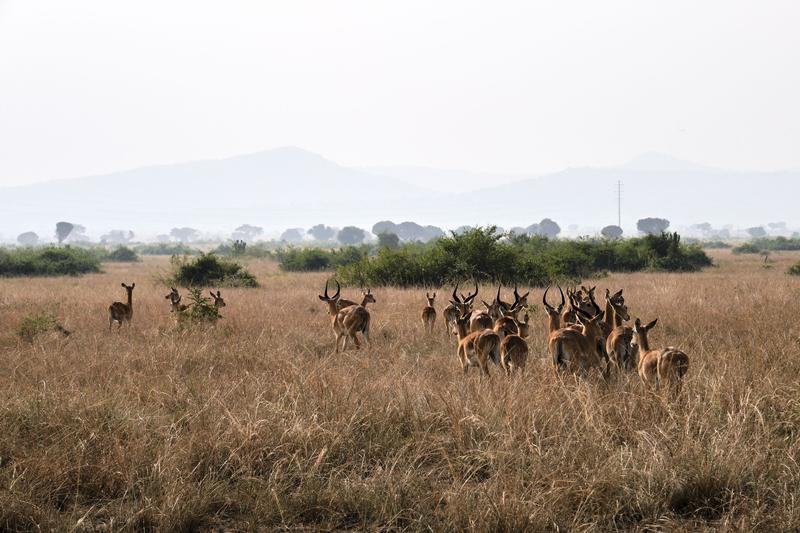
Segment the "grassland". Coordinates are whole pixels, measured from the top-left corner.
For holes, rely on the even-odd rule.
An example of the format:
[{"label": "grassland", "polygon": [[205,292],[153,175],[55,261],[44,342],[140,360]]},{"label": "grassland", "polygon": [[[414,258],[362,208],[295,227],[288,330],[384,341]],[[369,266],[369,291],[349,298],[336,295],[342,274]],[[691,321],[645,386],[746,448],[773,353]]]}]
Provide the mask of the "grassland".
[{"label": "grassland", "polygon": [[[419,317],[425,290],[374,289],[372,349],[332,355],[333,339],[323,304],[317,299],[325,274],[283,274],[270,262],[250,262],[262,288],[225,290],[225,318],[214,327],[178,331],[156,277],[169,266],[163,258],[147,258],[139,264],[104,264],[104,273],[75,278],[0,279],[0,530],[335,530],[350,529],[423,531],[798,530],[800,519],[800,279],[784,274],[798,253],[773,253],[774,268],[762,268],[761,258],[714,251],[717,266],[696,274],[626,274],[595,280],[601,288],[623,288],[633,316],[661,319],[651,338],[653,346],[675,345],[691,355],[691,369],[681,397],[674,403],[642,389],[636,377],[626,375],[607,384],[592,380],[557,383],[547,365],[534,361],[524,376],[508,380],[495,367],[490,380],[480,380],[475,369],[465,380],[456,361],[454,342],[444,336],[440,317],[434,337],[423,336]],[[44,312],[59,318],[72,336],[43,335],[31,343],[17,337],[16,328],[26,315]],[[124,298],[120,283],[135,281],[133,327],[109,333],[106,310],[110,302]],[[531,342],[534,358],[545,353],[545,316],[539,308]]]}]

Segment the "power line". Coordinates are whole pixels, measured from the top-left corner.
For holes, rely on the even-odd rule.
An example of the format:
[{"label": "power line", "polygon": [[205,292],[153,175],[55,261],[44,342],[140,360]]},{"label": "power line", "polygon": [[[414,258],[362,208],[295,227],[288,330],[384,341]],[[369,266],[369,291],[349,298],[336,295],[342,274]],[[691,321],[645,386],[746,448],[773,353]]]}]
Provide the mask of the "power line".
[{"label": "power line", "polygon": [[618,180],[617,184],[617,188],[616,192],[617,192],[618,214],[618,227],[621,227],[621,208],[622,186],[622,181]]}]

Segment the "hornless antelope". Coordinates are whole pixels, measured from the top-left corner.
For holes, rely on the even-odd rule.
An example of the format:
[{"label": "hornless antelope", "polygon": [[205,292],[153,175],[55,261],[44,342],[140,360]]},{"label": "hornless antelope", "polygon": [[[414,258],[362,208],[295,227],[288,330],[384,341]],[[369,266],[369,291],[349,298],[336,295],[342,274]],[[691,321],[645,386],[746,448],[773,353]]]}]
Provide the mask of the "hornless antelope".
[{"label": "hornless antelope", "polygon": [[470,315],[467,313],[457,319],[456,325],[459,339],[457,353],[465,375],[470,366],[479,366],[485,376],[489,376],[488,361],[490,358],[495,364],[499,364],[499,355],[500,339],[498,335],[490,329],[469,333]]},{"label": "hornless antelope", "polygon": [[109,329],[111,329],[114,322],[117,322],[121,329],[123,321],[127,321],[130,326],[133,314],[132,297],[132,293],[136,284],[134,282],[129,286],[124,283],[120,284],[126,289],[127,295],[127,303],[118,302],[114,302],[108,307],[109,315]]},{"label": "hornless antelope", "polygon": [[427,304],[422,311],[422,320],[424,328],[432,335],[435,324],[437,314],[434,305],[436,296],[436,292],[434,292],[432,297],[427,291],[426,294]]},{"label": "hornless antelope", "polygon": [[640,353],[638,371],[640,377],[645,384],[660,388],[662,384],[669,386],[676,394],[680,392],[683,376],[687,373],[689,365],[689,358],[685,353],[670,346],[661,350],[651,350],[649,344],[648,333],[657,324],[658,318],[646,325],[642,325],[640,319],[636,318],[633,330],[636,343],[639,347]]},{"label": "hornless antelope", "polygon": [[606,378],[608,370],[603,343],[603,334],[598,324],[603,319],[604,311],[594,316],[588,315],[578,308],[577,317],[582,327],[582,332],[571,328],[562,328],[551,333],[548,344],[548,348],[551,356],[554,370],[557,376],[563,369],[573,373],[585,373],[591,369],[596,367]]},{"label": "hornless antelope", "polygon": [[165,299],[169,299],[171,304],[171,312],[176,313],[181,313],[187,310],[189,306],[180,303],[182,298],[177,290],[173,287],[168,295],[165,296]]},{"label": "hornless antelope", "polygon": [[512,334],[503,338],[500,345],[500,360],[502,367],[506,370],[507,376],[518,370],[523,373],[524,371],[529,353],[529,348],[527,343],[521,336]]},{"label": "hornless antelope", "polygon": [[[621,295],[622,290],[612,296],[607,289],[606,294],[606,319],[605,323],[614,326],[606,340],[606,352],[618,370],[631,370],[636,369],[638,349],[632,342],[633,338],[633,329],[623,325],[623,321],[630,320],[630,315]],[[613,316],[609,319],[609,313]]]},{"label": "hornless antelope", "polygon": [[523,321],[517,321],[517,325],[519,329],[519,336],[526,340],[529,337],[530,333],[529,315],[526,311]]},{"label": "hornless antelope", "polygon": [[211,296],[214,300],[214,306],[217,308],[221,308],[226,306],[225,300],[221,297],[221,293],[218,289],[216,296],[211,290],[210,293]]}]

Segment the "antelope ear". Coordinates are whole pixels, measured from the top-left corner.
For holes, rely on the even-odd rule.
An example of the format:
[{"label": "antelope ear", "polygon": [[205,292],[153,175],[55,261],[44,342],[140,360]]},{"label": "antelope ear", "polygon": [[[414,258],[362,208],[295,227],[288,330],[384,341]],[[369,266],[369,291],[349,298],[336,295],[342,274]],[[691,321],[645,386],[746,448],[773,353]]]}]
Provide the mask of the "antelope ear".
[{"label": "antelope ear", "polygon": [[136,282],[132,283],[131,288],[131,289],[135,288],[135,283]]},{"label": "antelope ear", "polygon": [[217,297],[220,297],[221,299],[221,293],[219,289],[217,292]]},{"label": "antelope ear", "polygon": [[646,326],[645,327],[646,330],[649,330],[656,326],[657,322],[658,322],[658,318],[654,320]]},{"label": "antelope ear", "polygon": [[126,288],[126,287],[125,283],[121,283],[121,286]]},{"label": "antelope ear", "polygon": [[211,298],[216,298],[215,293],[214,295],[213,291],[210,291],[209,294],[213,297]]},{"label": "antelope ear", "polygon": [[634,324],[634,325],[637,330],[641,328],[642,324],[641,325],[641,320],[638,318],[636,318]]},{"label": "antelope ear", "polygon": [[327,301],[325,297],[322,295],[318,295],[318,298],[323,301]]},{"label": "antelope ear", "polygon": [[436,292],[433,293],[433,298],[436,298]]}]

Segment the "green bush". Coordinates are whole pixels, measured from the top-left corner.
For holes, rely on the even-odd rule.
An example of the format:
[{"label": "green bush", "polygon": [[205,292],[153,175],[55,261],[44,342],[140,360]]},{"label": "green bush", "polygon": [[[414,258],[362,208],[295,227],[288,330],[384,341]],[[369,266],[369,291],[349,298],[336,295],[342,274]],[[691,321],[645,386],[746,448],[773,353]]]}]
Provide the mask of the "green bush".
[{"label": "green bush", "polygon": [[542,286],[554,281],[574,281],[606,271],[621,271],[626,272],[646,270],[692,272],[711,265],[711,260],[699,247],[682,244],[678,234],[649,235],[644,237],[625,240],[592,239],[572,240],[552,240],[539,236],[513,235],[506,238],[493,227],[472,229],[459,235],[454,234],[425,245],[407,244],[395,250],[383,248],[372,258],[367,257],[338,269],[338,276],[348,284],[413,286],[444,285],[468,279]]},{"label": "green bush", "polygon": [[337,268],[359,262],[366,258],[370,249],[366,246],[348,246],[338,250],[334,249],[330,250],[318,248],[286,248],[277,251],[277,256],[280,262],[281,269],[285,271],[296,272],[323,271]]},{"label": "green bush", "polygon": [[139,261],[139,255],[132,249],[124,246],[120,246],[106,254],[103,260],[111,262],[135,262]]},{"label": "green bush", "polygon": [[25,248],[10,250],[0,249],[0,276],[44,276],[77,275],[96,272],[100,272],[100,263],[98,259],[92,252],[87,250],[68,246],[62,247]]},{"label": "green bush", "polygon": [[800,238],[788,238],[780,236],[773,238],[761,238],[750,241],[753,245],[757,247],[762,251],[796,251],[800,250]]},{"label": "green bush", "polygon": [[753,242],[749,242],[735,247],[732,249],[732,253],[737,254],[760,254],[764,250]]},{"label": "green bush", "polygon": [[199,253],[199,251],[184,244],[180,243],[154,243],[137,246],[136,250],[139,254],[146,255],[195,255]]},{"label": "green bush", "polygon": [[173,276],[167,280],[168,284],[178,285],[188,287],[246,287],[251,288],[259,286],[255,277],[247,271],[240,264],[222,259],[211,253],[201,253],[198,257],[192,258],[173,256],[172,261],[174,268]]},{"label": "green bush", "polygon": [[199,323],[213,323],[222,317],[218,309],[211,300],[203,296],[201,289],[194,287],[189,289],[189,297],[190,303],[188,308],[178,314],[178,321],[180,325],[185,326],[190,323],[196,324]]},{"label": "green bush", "polygon": [[56,318],[49,314],[43,313],[39,313],[26,316],[20,323],[17,329],[18,336],[24,340],[31,342],[40,334],[52,331],[58,331],[65,337],[70,335],[70,332],[63,328]]},{"label": "green bush", "polygon": [[791,275],[800,276],[800,262],[793,264],[788,270],[787,273]]}]

